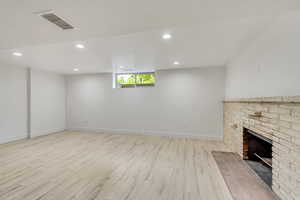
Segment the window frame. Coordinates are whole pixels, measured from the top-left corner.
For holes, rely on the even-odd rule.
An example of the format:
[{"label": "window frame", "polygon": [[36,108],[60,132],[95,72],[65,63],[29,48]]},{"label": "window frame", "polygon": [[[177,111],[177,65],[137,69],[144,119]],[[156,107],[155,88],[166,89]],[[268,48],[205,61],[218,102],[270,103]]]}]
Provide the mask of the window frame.
[{"label": "window frame", "polygon": [[[115,73],[115,80],[116,88],[121,88],[119,89],[127,88],[131,88],[148,87],[154,87],[156,83],[156,73],[154,72],[133,72],[129,73],[131,72],[125,73],[127,72],[124,72],[120,73]],[[152,84],[137,84],[137,78],[136,78],[138,74],[152,74],[154,77],[155,82]],[[135,83],[133,84],[123,84],[123,85],[119,83],[118,82],[118,76],[120,75],[134,75],[135,77]]]}]

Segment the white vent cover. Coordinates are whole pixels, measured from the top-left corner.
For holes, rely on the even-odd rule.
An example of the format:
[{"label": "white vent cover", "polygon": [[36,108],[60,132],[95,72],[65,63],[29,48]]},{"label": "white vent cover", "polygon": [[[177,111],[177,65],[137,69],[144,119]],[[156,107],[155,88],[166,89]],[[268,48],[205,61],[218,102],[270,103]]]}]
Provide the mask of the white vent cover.
[{"label": "white vent cover", "polygon": [[52,23],[56,25],[62,29],[64,30],[73,29],[74,29],[74,27],[68,23],[60,17],[59,17],[53,13],[43,13],[45,14],[40,14],[40,16]]}]

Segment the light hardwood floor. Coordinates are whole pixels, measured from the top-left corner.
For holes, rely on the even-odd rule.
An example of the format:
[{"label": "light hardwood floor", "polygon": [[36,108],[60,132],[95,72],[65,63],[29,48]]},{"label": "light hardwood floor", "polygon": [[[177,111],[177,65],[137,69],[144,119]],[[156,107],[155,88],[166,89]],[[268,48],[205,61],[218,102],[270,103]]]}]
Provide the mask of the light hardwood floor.
[{"label": "light hardwood floor", "polygon": [[67,200],[71,199],[84,200],[204,200],[233,200],[211,154],[212,149],[226,151],[226,147],[220,142],[205,141],[189,139],[180,139],[144,136],[112,135],[108,134],[75,132],[66,132],[0,145],[0,200]]}]

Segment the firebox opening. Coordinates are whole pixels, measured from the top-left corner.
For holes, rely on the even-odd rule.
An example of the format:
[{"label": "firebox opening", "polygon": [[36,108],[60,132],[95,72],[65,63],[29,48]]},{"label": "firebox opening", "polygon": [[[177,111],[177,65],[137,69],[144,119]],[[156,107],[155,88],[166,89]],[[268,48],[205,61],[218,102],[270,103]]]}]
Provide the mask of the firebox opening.
[{"label": "firebox opening", "polygon": [[249,165],[258,175],[265,183],[271,187],[272,183],[272,140],[269,139],[252,131],[248,129],[244,128],[244,158]]}]

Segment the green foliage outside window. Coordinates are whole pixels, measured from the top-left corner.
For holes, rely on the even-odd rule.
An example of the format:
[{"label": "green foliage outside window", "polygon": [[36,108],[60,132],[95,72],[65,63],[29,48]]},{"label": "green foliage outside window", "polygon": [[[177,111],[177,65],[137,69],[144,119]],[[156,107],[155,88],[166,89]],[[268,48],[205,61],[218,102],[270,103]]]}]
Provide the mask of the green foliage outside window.
[{"label": "green foliage outside window", "polygon": [[119,87],[124,88],[122,87],[127,87],[146,86],[154,86],[155,82],[155,77],[154,73],[134,73],[130,74],[118,74],[117,77],[117,82],[119,86]]},{"label": "green foliage outside window", "polygon": [[122,75],[118,75],[117,78],[117,82],[122,85],[135,84],[136,84],[136,79],[135,74],[120,74]]},{"label": "green foliage outside window", "polygon": [[154,74],[150,73],[145,73],[147,74],[136,74],[136,84],[155,84],[155,79]]}]

